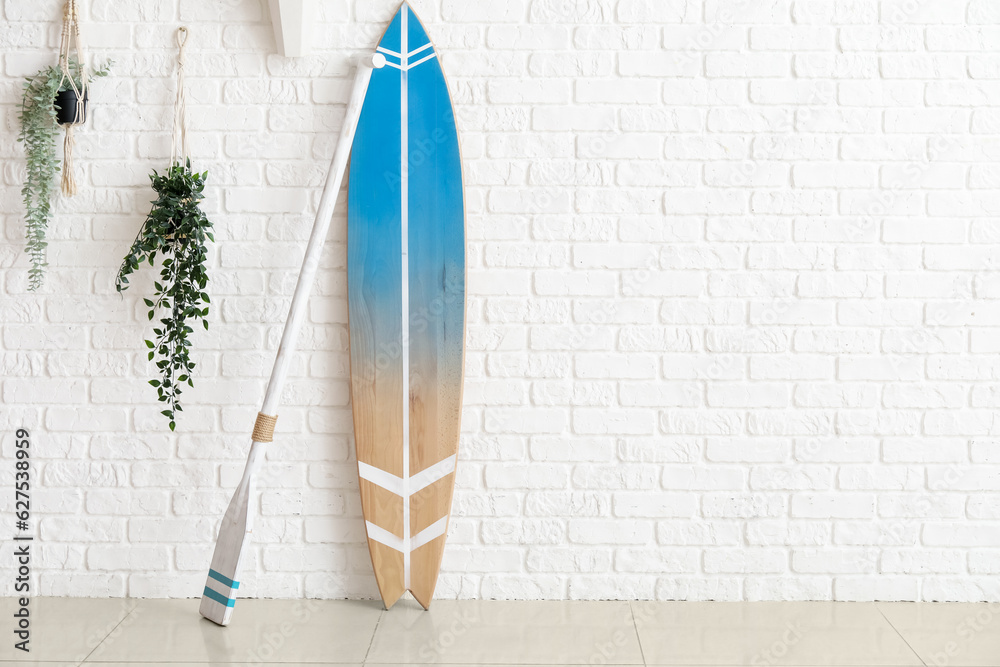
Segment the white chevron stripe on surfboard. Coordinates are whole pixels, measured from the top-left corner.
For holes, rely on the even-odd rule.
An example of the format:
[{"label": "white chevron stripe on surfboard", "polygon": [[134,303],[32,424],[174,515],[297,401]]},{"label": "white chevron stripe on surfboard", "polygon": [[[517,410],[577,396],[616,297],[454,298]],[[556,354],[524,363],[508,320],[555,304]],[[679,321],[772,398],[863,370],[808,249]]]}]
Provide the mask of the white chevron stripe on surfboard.
[{"label": "white chevron stripe on surfboard", "polygon": [[[453,472],[456,466],[456,455],[452,455],[415,474],[410,476],[405,497],[409,497]],[[360,477],[398,496],[404,496],[404,488],[403,479],[372,465],[359,461],[358,465]]]},{"label": "white chevron stripe on surfboard", "polygon": [[396,58],[399,62],[394,62],[391,60],[386,59],[386,65],[404,72],[413,69],[427,61],[436,57],[436,52],[432,52],[419,60],[410,64],[409,59],[415,55],[424,51],[433,45],[429,42],[422,46],[407,52],[405,59],[400,53],[381,47],[377,47],[377,51],[389,57]]},{"label": "white chevron stripe on surfboard", "polygon": [[[446,532],[449,517],[445,516],[410,538],[409,551],[415,550],[442,535]],[[371,539],[399,552],[406,553],[403,540],[392,533],[369,521],[366,521],[368,535]]]}]

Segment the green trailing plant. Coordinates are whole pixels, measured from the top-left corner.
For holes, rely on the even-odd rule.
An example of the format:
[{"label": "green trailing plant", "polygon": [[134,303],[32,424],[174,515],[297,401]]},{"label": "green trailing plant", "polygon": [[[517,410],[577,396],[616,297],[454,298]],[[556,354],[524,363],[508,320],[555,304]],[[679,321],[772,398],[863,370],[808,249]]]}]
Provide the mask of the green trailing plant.
[{"label": "green trailing plant", "polygon": [[128,277],[145,261],[152,267],[158,254],[162,256],[160,279],[154,282],[155,299],[144,298],[150,322],[160,312],[159,326],[153,328],[153,340],[145,340],[149,361],[158,356],[156,363],[161,378],[148,381],[157,391],[158,399],[169,407],[161,412],[168,419],[171,432],[176,428],[176,412],[183,410],[179,400],[184,385],[193,386],[192,375],[195,365],[190,356],[192,325],[200,320],[204,328],[208,330],[209,296],[205,291],[208,281],[206,263],[208,252],[207,243],[214,240],[212,225],[200,208],[207,174],[193,172],[189,160],[184,163],[174,162],[162,176],[155,171],[150,177],[157,198],[121,266],[116,281],[116,289],[120,293],[129,287]]},{"label": "green trailing plant", "polygon": [[[45,264],[46,232],[51,215],[51,199],[54,189],[55,177],[60,169],[56,154],[56,138],[60,130],[56,120],[57,107],[55,100],[59,92],[72,88],[69,81],[63,81],[63,72],[57,67],[51,66],[42,69],[33,76],[26,79],[19,116],[21,129],[18,140],[24,144],[27,166],[27,176],[21,191],[25,206],[26,250],[30,257],[29,290],[36,291],[43,282]],[[81,85],[79,63],[74,59],[70,59],[70,69],[77,87]],[[107,76],[111,63],[107,63],[90,74],[91,78]]]}]

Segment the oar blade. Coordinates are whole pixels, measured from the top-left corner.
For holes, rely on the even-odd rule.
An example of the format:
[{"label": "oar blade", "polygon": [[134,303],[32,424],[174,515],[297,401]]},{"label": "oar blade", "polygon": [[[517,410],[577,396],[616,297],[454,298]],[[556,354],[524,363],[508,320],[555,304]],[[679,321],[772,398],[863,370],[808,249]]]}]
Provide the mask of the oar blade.
[{"label": "oar blade", "polygon": [[222,626],[228,625],[232,615],[239,586],[238,574],[243,556],[252,536],[252,522],[253,518],[249,502],[253,494],[253,475],[246,475],[237,488],[221,524],[219,534],[202,597],[200,612],[202,616]]}]

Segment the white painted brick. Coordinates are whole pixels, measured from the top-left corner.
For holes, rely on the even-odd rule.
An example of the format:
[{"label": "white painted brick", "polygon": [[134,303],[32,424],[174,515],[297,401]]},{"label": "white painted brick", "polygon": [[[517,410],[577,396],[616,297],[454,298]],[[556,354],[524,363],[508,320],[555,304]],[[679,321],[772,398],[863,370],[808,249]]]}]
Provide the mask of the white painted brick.
[{"label": "white painted brick", "polygon": [[752,26],[749,32],[750,46],[753,50],[776,51],[819,51],[828,50],[833,46],[835,39],[835,32],[830,28],[801,25],[797,26]]},{"label": "white painted brick", "polygon": [[716,549],[705,555],[705,572],[712,574],[723,573],[759,574],[784,572],[788,563],[788,558],[784,550],[776,549],[743,548],[732,550]]},{"label": "white painted brick", "polygon": [[952,547],[968,547],[992,545],[1000,534],[1000,524],[988,523],[979,525],[947,523],[925,523],[922,532],[923,543],[931,546]]},{"label": "white painted brick", "polygon": [[552,104],[567,103],[570,99],[570,92],[571,88],[568,82],[556,80],[552,81],[507,81],[503,79],[489,81],[488,88],[488,97],[491,102],[499,104],[515,104],[519,103],[540,104]]},{"label": "white painted brick", "polygon": [[[618,73],[625,77],[689,77],[696,76],[701,69],[699,61],[693,59],[680,57],[675,53],[668,51],[631,51],[626,53],[621,53],[618,57]],[[632,94],[632,100],[639,94],[638,87]],[[626,101],[631,98],[627,98],[621,101]]]},{"label": "white painted brick", "polygon": [[874,516],[875,500],[874,495],[853,493],[831,493],[817,494],[794,494],[791,498],[791,516],[797,518],[816,518],[853,519],[870,518]]},{"label": "white painted brick", "polygon": [[[876,83],[869,81],[844,81],[837,84],[837,100],[841,105],[849,107],[910,107],[922,105],[925,98],[925,85],[918,81],[890,81],[880,80]],[[915,137],[907,137],[922,158],[926,147],[924,142]],[[894,138],[865,137],[863,141],[869,141],[876,145],[893,141]],[[861,150],[858,155],[863,159],[875,159],[874,150]],[[843,143],[861,141],[861,139],[845,137]]]},{"label": "white painted brick", "polygon": [[767,53],[745,54],[707,54],[705,61],[705,72],[708,77],[716,78],[721,77],[750,78],[783,77],[788,75],[791,70],[791,60],[787,55]]},{"label": "white painted brick", "polygon": [[526,4],[524,0],[508,0],[488,5],[480,5],[464,2],[460,0],[444,0],[441,12],[442,18],[446,21],[459,23],[463,22],[474,23],[491,23],[518,22],[522,20],[526,10]]},{"label": "white painted brick", "polygon": [[[487,46],[493,49],[527,49],[564,50],[570,45],[570,31],[567,27],[555,25],[543,25],[529,26],[521,24],[516,26],[502,25],[489,26],[486,35]],[[573,32],[574,45],[581,46],[580,31],[586,31],[588,27],[582,27]],[[583,41],[587,41],[587,33],[584,33]],[[601,30],[597,26],[591,30]]]},{"label": "white painted brick", "polygon": [[615,104],[652,104],[658,102],[660,97],[659,83],[657,81],[608,79],[593,79],[577,81],[575,87],[575,100],[580,103]]},{"label": "white painted brick", "polygon": [[635,435],[652,434],[655,428],[654,415],[647,410],[631,409],[606,410],[591,408],[579,408],[574,411],[572,421],[573,432],[580,435],[607,434]]},{"label": "white painted brick", "polygon": [[559,53],[533,52],[530,56],[528,67],[529,74],[534,77],[587,77],[610,76],[614,73],[614,61],[600,53],[584,52]]},{"label": "white painted brick", "polygon": [[685,19],[685,6],[684,2],[655,0],[622,0],[617,3],[616,14],[617,19],[624,23],[658,24],[663,23],[679,23]]},{"label": "white painted brick", "polygon": [[929,495],[913,493],[914,494],[881,494],[878,500],[878,516],[897,518],[901,517],[912,518],[950,518],[959,519],[964,513],[964,506],[960,497],[938,494]]},{"label": "white painted brick", "polygon": [[790,443],[774,440],[708,438],[706,448],[706,458],[714,462],[745,463],[780,462],[787,459],[791,450]]},{"label": "white painted brick", "polygon": [[653,526],[651,522],[639,520],[618,519],[570,519],[568,527],[568,537],[571,544],[578,544],[642,545],[650,543],[653,538]]},{"label": "white painted brick", "polygon": [[795,187],[818,188],[865,188],[872,187],[876,182],[878,177],[876,169],[869,165],[854,163],[841,163],[816,163],[796,165],[792,171],[792,180]]},{"label": "white painted brick", "polygon": [[776,384],[753,383],[730,384],[713,382],[708,385],[706,401],[708,406],[712,407],[779,408],[787,407],[789,403],[788,389],[784,386]]},{"label": "white painted brick", "polygon": [[813,24],[864,24],[877,22],[879,17],[879,5],[877,0],[850,0],[834,3],[830,3],[823,0],[795,0],[792,9],[793,18],[796,23]]},{"label": "white painted brick", "polygon": [[786,498],[780,495],[772,494],[764,494],[708,493],[702,495],[702,513],[707,518],[746,519],[750,518],[788,516],[788,502]]},{"label": "white painted brick", "polygon": [[845,54],[834,54],[810,52],[805,54],[794,56],[793,65],[793,71],[796,76],[806,78],[855,79],[871,79],[879,74],[879,61],[875,55],[851,53]]},{"label": "white painted brick", "polygon": [[910,578],[889,576],[882,574],[867,576],[854,576],[836,577],[834,584],[835,599],[842,600],[874,601],[878,600],[918,601],[917,583]]},{"label": "white painted brick", "polygon": [[919,51],[923,41],[923,31],[917,28],[907,26],[891,25],[889,26],[856,26],[840,32],[839,39],[839,45],[845,51]]},{"label": "white painted brick", "polygon": [[794,572],[805,573],[833,573],[837,574],[872,573],[878,571],[878,550],[874,549],[797,549],[792,551],[791,558],[791,568]]},{"label": "white painted brick", "polygon": [[954,23],[961,24],[965,23],[967,8],[965,4],[957,5],[925,5],[921,3],[911,3],[904,0],[883,0],[880,9],[882,20],[894,24],[903,23],[926,24]]}]

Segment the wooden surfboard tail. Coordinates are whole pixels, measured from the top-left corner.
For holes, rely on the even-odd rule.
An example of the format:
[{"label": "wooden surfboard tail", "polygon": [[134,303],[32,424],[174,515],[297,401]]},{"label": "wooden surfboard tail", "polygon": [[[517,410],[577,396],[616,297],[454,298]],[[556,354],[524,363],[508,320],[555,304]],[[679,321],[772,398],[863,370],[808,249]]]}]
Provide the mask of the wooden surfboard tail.
[{"label": "wooden surfboard tail", "polygon": [[[453,490],[456,456],[452,455],[424,469],[405,480],[366,463],[358,462],[362,504],[366,509],[366,528],[369,550],[381,595],[387,610],[408,590],[425,609],[430,607],[443,554]],[[403,517],[408,518],[410,531],[403,530]]]},{"label": "wooden surfboard tail", "polygon": [[380,593],[386,608],[391,608],[405,592],[409,591],[416,601],[425,609],[429,609],[433,596],[445,544],[443,535],[411,552],[411,566],[419,575],[412,579],[407,589],[402,576],[403,554],[393,548],[378,542],[369,537],[369,548],[375,570]]}]

